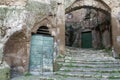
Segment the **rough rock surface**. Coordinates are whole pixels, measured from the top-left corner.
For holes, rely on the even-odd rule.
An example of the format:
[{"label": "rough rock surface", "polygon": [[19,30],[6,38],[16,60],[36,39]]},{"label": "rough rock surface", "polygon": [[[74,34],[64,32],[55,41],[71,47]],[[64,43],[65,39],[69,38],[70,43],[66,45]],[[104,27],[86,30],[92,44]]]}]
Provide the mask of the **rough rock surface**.
[{"label": "rough rock surface", "polygon": [[[29,34],[28,34],[34,26],[36,22],[37,23],[40,22],[43,18],[49,14],[49,12],[53,11],[53,14],[56,6],[55,3],[55,1],[52,2],[49,0],[0,0],[0,60],[2,60],[3,58],[1,57],[4,57],[4,59],[12,68],[14,66],[16,69],[17,70],[21,72],[25,72],[28,68],[28,66],[29,58],[28,60],[29,54],[26,52],[28,52],[26,48],[27,48],[27,44],[29,39]],[[51,4],[49,3],[51,2]],[[30,34],[31,36],[31,33]]]}]

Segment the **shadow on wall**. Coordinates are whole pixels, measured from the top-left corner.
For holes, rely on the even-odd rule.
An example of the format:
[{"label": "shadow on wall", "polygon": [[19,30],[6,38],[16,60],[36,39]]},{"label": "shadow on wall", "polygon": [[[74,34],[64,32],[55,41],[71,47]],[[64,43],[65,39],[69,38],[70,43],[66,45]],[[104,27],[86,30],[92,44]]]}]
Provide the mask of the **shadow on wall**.
[{"label": "shadow on wall", "polygon": [[120,24],[120,12],[118,12],[118,18]]},{"label": "shadow on wall", "polygon": [[15,32],[8,40],[5,45],[4,50],[4,59],[11,67],[13,69],[20,72],[25,72],[27,69],[27,63],[28,65],[27,61],[28,63],[27,59],[28,57],[27,53],[26,38],[25,33],[22,31],[18,31],[20,32]]}]

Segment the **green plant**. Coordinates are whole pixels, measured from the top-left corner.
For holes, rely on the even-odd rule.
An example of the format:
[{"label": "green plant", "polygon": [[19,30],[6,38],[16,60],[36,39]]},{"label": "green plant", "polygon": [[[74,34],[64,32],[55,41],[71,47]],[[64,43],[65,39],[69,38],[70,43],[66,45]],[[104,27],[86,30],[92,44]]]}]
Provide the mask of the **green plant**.
[{"label": "green plant", "polygon": [[64,70],[64,72],[70,72],[72,70]]},{"label": "green plant", "polygon": [[69,75],[63,75],[64,79],[65,78],[69,77]]},{"label": "green plant", "polygon": [[24,76],[31,76],[32,74],[28,72],[26,72],[25,71]]},{"label": "green plant", "polygon": [[120,54],[119,52],[118,57],[115,57],[115,59],[120,59]]},{"label": "green plant", "polygon": [[109,53],[113,51],[112,50],[111,48],[108,48],[104,49],[104,53],[105,52]]},{"label": "green plant", "polygon": [[57,58],[57,59],[65,57],[63,55],[59,55]]},{"label": "green plant", "polygon": [[118,77],[114,76],[110,76],[110,77],[107,78],[110,79],[120,79],[119,75]]},{"label": "green plant", "polygon": [[54,62],[53,67],[54,67],[53,70],[54,68],[53,72],[58,71],[59,71],[59,70],[63,65],[64,64],[60,64],[56,62]]},{"label": "green plant", "polygon": [[71,62],[68,66],[67,64],[66,67],[74,67],[74,64],[73,66]]}]

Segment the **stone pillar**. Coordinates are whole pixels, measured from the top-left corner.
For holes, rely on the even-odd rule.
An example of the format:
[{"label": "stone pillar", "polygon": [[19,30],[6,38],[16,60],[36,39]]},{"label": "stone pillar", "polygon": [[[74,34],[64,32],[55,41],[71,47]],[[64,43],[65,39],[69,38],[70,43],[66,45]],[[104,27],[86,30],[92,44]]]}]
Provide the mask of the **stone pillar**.
[{"label": "stone pillar", "polygon": [[93,48],[97,48],[96,41],[97,41],[96,38],[96,31],[94,30],[92,30],[92,40],[93,38],[92,43]]},{"label": "stone pillar", "polygon": [[64,4],[64,0],[57,0],[57,7],[56,11],[57,9],[56,14],[56,21],[57,25],[56,28],[57,26],[57,30],[58,36],[57,34],[58,38],[57,41],[59,46],[60,54],[64,54],[65,48],[65,13]]},{"label": "stone pillar", "polygon": [[119,39],[120,33],[120,25],[117,14],[118,14],[119,11],[120,13],[120,7],[115,7],[111,9],[113,10],[111,12],[112,24],[112,39],[113,43],[112,41],[113,45],[114,51],[116,55],[116,56],[113,57],[120,57],[120,37]]},{"label": "stone pillar", "polygon": [[93,41],[92,42],[93,48],[97,48],[95,49],[100,48],[100,35],[99,31],[93,30],[92,31],[92,35]]},{"label": "stone pillar", "polygon": [[107,30],[105,30],[102,35],[103,39],[103,44],[105,48],[110,48],[111,47],[111,43],[110,39],[111,41],[110,36],[110,32]]}]

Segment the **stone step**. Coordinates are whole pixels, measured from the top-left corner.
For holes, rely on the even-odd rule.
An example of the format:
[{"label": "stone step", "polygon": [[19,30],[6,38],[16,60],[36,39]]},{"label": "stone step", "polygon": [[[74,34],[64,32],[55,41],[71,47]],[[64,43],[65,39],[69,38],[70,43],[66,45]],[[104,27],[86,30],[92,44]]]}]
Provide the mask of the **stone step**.
[{"label": "stone step", "polygon": [[[80,60],[84,61],[82,60],[89,61],[108,61],[113,62],[118,61],[116,59],[112,58],[94,58],[96,57],[89,58],[81,57],[83,58],[79,57],[80,58],[74,57],[69,57],[65,58],[65,60],[69,60],[82,61]],[[118,62],[120,61],[119,59]]]},{"label": "stone step", "polygon": [[90,71],[86,72],[88,71],[84,72],[78,72],[63,70],[65,71],[61,71],[55,72],[55,74],[58,73],[68,74],[72,74],[75,75],[73,74],[84,75],[101,75],[114,76],[120,76],[120,72],[112,72],[114,73],[110,72],[105,72],[107,73],[103,72],[94,72]]},{"label": "stone step", "polygon": [[62,71],[66,70],[70,71],[83,72],[89,72],[87,71],[91,72],[89,71],[94,72],[120,72],[120,68],[119,67],[115,68],[89,68],[85,67],[87,68],[75,67],[63,67],[59,70]]},{"label": "stone step", "polygon": [[[113,61],[114,63],[115,59],[111,57],[112,58],[96,58],[92,57],[94,58],[90,58],[82,57],[83,58],[79,57],[66,57],[65,60],[68,60],[66,59],[73,60],[85,60],[89,61],[87,60],[96,61]],[[71,59],[69,59],[69,58],[70,58]]]},{"label": "stone step", "polygon": [[111,64],[115,65],[118,64],[119,66],[120,62],[116,61],[113,62],[109,61],[88,61],[82,60],[84,61],[73,61],[63,62],[59,62],[59,64],[65,64],[63,63],[71,64],[69,63],[74,64],[94,64],[96,65],[101,64],[99,65],[104,64],[102,65]]},{"label": "stone step", "polygon": [[84,72],[59,72],[55,74],[58,75],[64,76],[68,77],[66,76],[72,77],[76,77],[89,78],[103,78],[116,77],[120,77],[120,74],[118,73],[111,73],[113,74],[109,73],[101,73],[87,72],[82,73]]},{"label": "stone step", "polygon": [[54,80],[120,80],[120,78],[118,77],[112,77],[112,76],[107,78],[99,77],[86,77],[82,76],[80,77],[76,77],[72,76],[72,77],[68,75],[58,75],[60,74],[56,75],[59,76]]},{"label": "stone step", "polygon": [[13,80],[55,80],[57,79],[53,76],[55,75],[49,76],[40,75],[38,76],[32,75],[30,76],[21,76],[10,79]]},{"label": "stone step", "polygon": [[93,62],[111,62],[116,63],[120,63],[120,61],[107,60],[103,60],[95,59],[97,60],[87,59],[89,60],[85,59],[87,60],[83,59],[76,60],[74,59],[66,59],[63,61],[68,62],[78,62],[85,61],[90,62],[88,61]]},{"label": "stone step", "polygon": [[[72,55],[70,54],[75,55],[82,55],[89,54],[87,55],[92,54],[96,54],[94,55],[98,54],[100,55],[103,54],[107,55],[112,54],[112,52],[108,53],[105,53],[107,52],[96,50],[98,51],[91,51],[93,50],[87,51],[89,50],[84,51],[80,50],[82,51],[76,50],[78,51],[75,50],[73,51],[66,51],[66,54],[64,55]],[[100,53],[101,54],[99,54],[99,53]]]},{"label": "stone step", "polygon": [[[88,54],[86,55],[92,54],[96,54],[94,55],[98,54],[99,55],[103,54],[108,55],[113,53],[107,53],[103,51],[66,51],[66,55],[65,53],[66,56],[73,55],[85,55]],[[101,54],[99,54],[99,53],[100,53]]]},{"label": "stone step", "polygon": [[64,62],[67,63],[76,63],[80,64],[78,63],[82,64],[81,63],[94,64],[120,64],[120,60],[119,62],[117,61],[92,61],[88,60],[90,61],[84,60],[68,60]]},{"label": "stone step", "polygon": [[83,64],[73,63],[63,63],[63,66],[68,67],[82,67],[87,68],[85,67],[90,68],[115,68],[119,67],[120,69],[120,64],[116,64],[112,63],[110,64],[98,64],[100,63],[96,64],[89,64],[81,63]]},{"label": "stone step", "polygon": [[[58,80],[107,80],[109,79],[101,78],[88,78],[76,77],[71,77],[67,76],[67,77],[59,79],[55,79]],[[115,80],[116,80],[116,79],[115,78]]]}]

